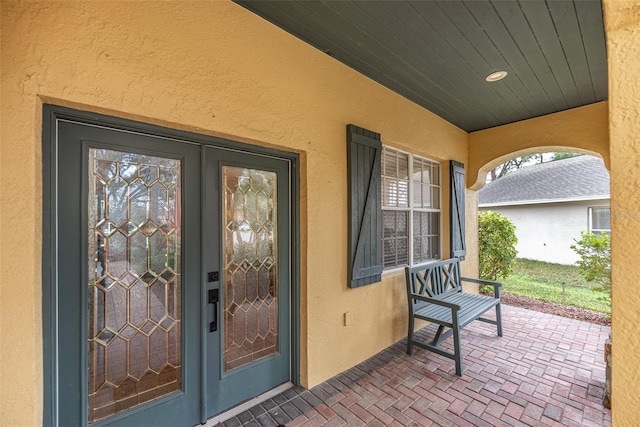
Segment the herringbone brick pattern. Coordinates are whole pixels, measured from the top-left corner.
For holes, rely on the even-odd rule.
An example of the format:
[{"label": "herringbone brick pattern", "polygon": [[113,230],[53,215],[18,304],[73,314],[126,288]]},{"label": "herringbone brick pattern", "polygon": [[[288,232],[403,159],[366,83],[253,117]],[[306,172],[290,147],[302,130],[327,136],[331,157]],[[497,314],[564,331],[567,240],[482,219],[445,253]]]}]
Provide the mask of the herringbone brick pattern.
[{"label": "herringbone brick pattern", "polygon": [[[411,357],[405,353],[406,340],[402,340],[368,360],[309,390],[295,387],[225,422],[225,426],[357,426],[610,426],[610,412],[601,405],[604,382],[603,345],[610,332],[610,328],[509,306],[503,306],[504,337],[496,337],[495,326],[476,321],[462,330],[463,344],[464,377],[456,377],[453,361],[417,348]],[[436,327],[428,326],[418,333],[425,338],[433,335]]]}]

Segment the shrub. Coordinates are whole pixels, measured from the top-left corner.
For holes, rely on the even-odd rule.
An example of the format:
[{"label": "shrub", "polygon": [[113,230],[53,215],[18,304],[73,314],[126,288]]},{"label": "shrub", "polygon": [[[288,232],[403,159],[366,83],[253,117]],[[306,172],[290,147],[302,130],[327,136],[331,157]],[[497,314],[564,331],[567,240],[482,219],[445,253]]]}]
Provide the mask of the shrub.
[{"label": "shrub", "polygon": [[608,291],[611,289],[610,236],[606,234],[595,234],[582,231],[580,239],[573,239],[577,243],[569,247],[580,256],[580,260],[576,262],[583,277],[589,282],[594,282],[593,290]]},{"label": "shrub", "polygon": [[487,211],[479,213],[479,260],[480,278],[488,280],[495,280],[506,277],[511,273],[516,258],[517,252],[515,246],[517,242],[517,238],[515,232],[515,225],[507,218],[496,212]]}]

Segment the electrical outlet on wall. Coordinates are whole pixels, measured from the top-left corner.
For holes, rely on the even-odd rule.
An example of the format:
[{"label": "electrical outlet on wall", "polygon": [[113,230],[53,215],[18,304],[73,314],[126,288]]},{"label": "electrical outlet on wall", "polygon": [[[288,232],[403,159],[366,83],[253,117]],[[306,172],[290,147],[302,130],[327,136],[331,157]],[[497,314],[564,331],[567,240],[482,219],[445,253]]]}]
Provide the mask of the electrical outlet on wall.
[{"label": "electrical outlet on wall", "polygon": [[350,325],[352,321],[352,317],[351,312],[345,312],[343,316],[344,324],[344,326],[348,326]]}]

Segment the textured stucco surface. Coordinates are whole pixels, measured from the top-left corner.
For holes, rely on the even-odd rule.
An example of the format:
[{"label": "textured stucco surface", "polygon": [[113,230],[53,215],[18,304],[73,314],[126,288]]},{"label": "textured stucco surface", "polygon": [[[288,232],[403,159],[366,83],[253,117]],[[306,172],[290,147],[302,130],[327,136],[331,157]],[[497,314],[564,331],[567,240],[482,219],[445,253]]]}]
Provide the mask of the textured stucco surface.
[{"label": "textured stucco surface", "polygon": [[609,64],[609,109],[611,165],[612,255],[612,420],[614,426],[640,426],[640,288],[638,281],[640,270],[640,246],[638,242],[640,234],[640,199],[638,195],[640,172],[640,60],[640,2],[605,0],[604,6]]},{"label": "textured stucco surface", "polygon": [[[604,0],[609,62],[610,101],[469,135],[469,152],[466,134],[229,2],[192,2],[187,9],[184,3],[1,1],[0,68],[2,81],[0,103],[0,426],[42,425],[41,312],[41,107],[43,101],[291,150],[301,154],[302,268],[302,378],[306,385],[314,384],[355,364],[404,335],[404,286],[401,274],[388,275],[382,283],[354,290],[346,289],[346,163],[344,129],[349,122],[381,133],[385,143],[443,161],[451,158],[467,163],[468,184],[479,183],[478,176],[506,158],[531,150],[564,147],[601,155],[610,166],[612,181],[613,273],[613,422],[621,426],[640,426],[640,300],[639,273],[640,199],[636,196],[640,172],[640,107],[638,103],[640,88],[640,3],[615,0]],[[475,251],[463,267],[469,275],[476,269],[477,242],[468,239],[469,251]],[[352,324],[343,327],[343,312],[351,311]],[[474,208],[467,208],[467,216],[473,218]],[[469,192],[467,200],[475,200],[475,192]]]},{"label": "textured stucco surface", "polygon": [[[0,426],[42,425],[41,226],[42,215],[41,152],[42,102],[48,102],[298,152],[301,156],[301,208],[302,308],[301,377],[304,385],[313,385],[369,357],[405,335],[405,292],[402,274],[390,275],[381,283],[357,289],[346,289],[347,209],[345,127],[349,122],[381,133],[385,143],[444,162],[450,159],[466,162],[469,135],[230,2],[164,2],[99,2],[1,1],[1,51],[0,240],[0,339],[2,351],[0,358]],[[471,255],[464,268],[471,273],[477,262]],[[343,314],[349,310],[353,319],[349,326],[343,325]],[[471,226],[467,236],[471,252],[475,246]],[[470,207],[467,212],[472,221],[475,209]],[[468,197],[475,203],[474,191]]]},{"label": "textured stucco surface", "polygon": [[609,168],[608,121],[607,102],[605,101],[574,109],[471,133],[469,135],[470,150],[467,184],[470,188],[479,189],[484,185],[486,174],[492,169],[510,159],[527,154],[544,152],[567,151],[597,155],[603,158],[605,165]]}]

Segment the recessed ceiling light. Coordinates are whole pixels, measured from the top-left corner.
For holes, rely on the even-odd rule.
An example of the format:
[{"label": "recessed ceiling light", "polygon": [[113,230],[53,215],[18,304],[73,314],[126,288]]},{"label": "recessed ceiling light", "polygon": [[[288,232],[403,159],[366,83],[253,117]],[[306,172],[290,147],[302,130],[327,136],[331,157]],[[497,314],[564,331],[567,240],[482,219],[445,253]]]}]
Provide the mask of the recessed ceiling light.
[{"label": "recessed ceiling light", "polygon": [[508,73],[505,71],[497,71],[488,75],[485,79],[488,82],[493,82],[498,81],[502,79],[507,76]]}]

